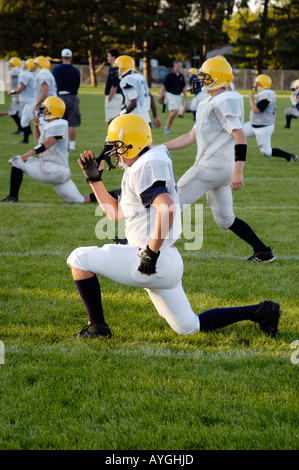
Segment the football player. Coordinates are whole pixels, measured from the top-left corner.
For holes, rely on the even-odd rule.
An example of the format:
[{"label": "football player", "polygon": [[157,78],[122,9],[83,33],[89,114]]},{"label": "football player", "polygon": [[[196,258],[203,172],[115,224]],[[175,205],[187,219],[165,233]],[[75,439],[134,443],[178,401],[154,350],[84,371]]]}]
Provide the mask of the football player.
[{"label": "football player", "polygon": [[134,58],[126,55],[121,55],[116,58],[114,65],[117,68],[120,79],[120,86],[125,99],[125,106],[120,113],[120,115],[127,114],[136,114],[142,117],[152,126],[151,120],[149,112],[151,109],[153,116],[153,120],[155,127],[160,127],[161,122],[157,114],[157,110],[155,100],[148,87],[145,77],[136,71]]},{"label": "football player", "polygon": [[247,261],[272,263],[276,258],[271,249],[264,244],[248,224],[234,215],[232,193],[232,189],[237,190],[243,188],[243,168],[245,163],[247,148],[246,138],[242,129],[244,112],[242,95],[229,89],[230,84],[233,80],[232,68],[227,61],[219,58],[211,58],[204,62],[198,73],[201,84],[208,92],[210,96],[198,105],[196,116],[196,122],[190,132],[164,144],[169,150],[182,148],[197,143],[197,153],[195,163],[178,181],[179,200],[182,208],[186,205],[192,204],[205,194],[212,210],[215,222],[222,229],[229,229],[252,247],[254,254]]},{"label": "football player", "polygon": [[[18,87],[18,82],[19,76],[22,71],[22,62],[20,58],[16,57],[12,57],[9,61],[9,65],[11,82],[11,89],[13,90]],[[20,120],[21,115],[21,111],[19,101],[19,97],[14,95],[13,94],[11,104],[8,113],[10,115],[17,125],[17,130],[12,134],[20,134],[23,132]],[[7,93],[10,94],[12,93]]]},{"label": "football player", "polygon": [[107,191],[102,180],[104,161],[98,167],[92,151],[84,151],[78,162],[100,205],[110,220],[126,219],[126,233],[128,245],[105,244],[104,246],[80,247],[74,250],[67,259],[77,288],[87,312],[89,322],[76,336],[88,338],[112,337],[112,330],[106,322],[102,302],[100,285],[97,274],[121,284],[142,288],[146,290],[160,316],[164,318],[177,334],[192,334],[197,332],[214,330],[239,321],[246,320],[257,322],[264,333],[275,336],[277,332],[280,310],[279,304],[272,301],[264,301],[260,304],[229,308],[219,308],[206,311],[197,316],[192,310],[182,286],[183,263],[180,255],[174,244],[181,232],[181,221],[177,189],[171,159],[164,144],[150,149],[152,139],[151,130],[148,124],[142,117],[135,115],[124,115],[113,119],[108,128],[108,144],[112,150],[106,151],[106,159],[115,156],[120,167],[124,170],[121,199],[118,203]]},{"label": "football player", "polygon": [[57,91],[56,82],[54,77],[50,70],[51,63],[46,57],[40,56],[34,59],[34,63],[37,71],[35,83],[35,102],[34,106],[33,113],[36,113],[40,105],[44,102],[47,97],[53,96],[57,96]]},{"label": "football player", "polygon": [[276,157],[284,158],[289,162],[295,162],[298,156],[277,148],[272,148],[271,143],[271,137],[274,131],[276,108],[276,93],[271,89],[272,81],[268,75],[262,74],[256,77],[252,89],[258,93],[255,99],[253,93],[249,93],[250,113],[250,121],[244,124],[244,132],[247,137],[255,137],[259,148],[262,154],[267,158]]},{"label": "football player", "polygon": [[17,87],[9,92],[8,95],[19,95],[19,101],[21,109],[21,125],[23,133],[23,140],[21,143],[29,143],[29,136],[32,132],[31,130],[30,123],[33,117],[34,98],[35,80],[35,67],[34,60],[35,59],[31,58],[27,60],[26,59],[25,68],[19,76],[18,83]]},{"label": "football player", "polygon": [[62,119],[65,111],[65,103],[58,97],[48,97],[43,104],[41,112],[45,121],[45,125],[41,127],[38,117],[33,117],[34,130],[34,134],[37,145],[31,150],[22,155],[18,155],[11,158],[9,162],[12,166],[11,170],[10,185],[10,193],[2,202],[19,202],[18,197],[23,178],[23,173],[38,181],[50,184],[61,199],[66,202],[82,203],[86,200],[80,193],[71,179],[71,174],[68,162],[68,124],[66,120]]},{"label": "football player", "polygon": [[291,86],[292,93],[290,98],[291,100],[292,106],[288,108],[284,111],[286,116],[286,124],[285,128],[291,128],[291,120],[293,119],[297,119],[299,116],[299,79],[292,81]]}]

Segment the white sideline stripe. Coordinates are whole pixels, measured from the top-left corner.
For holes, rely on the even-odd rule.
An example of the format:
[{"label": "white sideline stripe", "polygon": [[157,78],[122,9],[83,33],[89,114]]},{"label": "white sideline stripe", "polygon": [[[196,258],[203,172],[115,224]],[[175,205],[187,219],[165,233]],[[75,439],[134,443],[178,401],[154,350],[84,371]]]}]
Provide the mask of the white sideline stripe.
[{"label": "white sideline stripe", "polygon": [[[12,208],[25,207],[67,207],[74,207],[72,206],[81,207],[86,207],[86,204],[76,203],[64,203],[61,201],[56,204],[54,203],[23,203],[17,204],[7,203],[3,203],[8,205]],[[289,210],[294,211],[298,211],[298,206],[242,206],[234,205],[234,209],[241,210],[253,210],[257,211],[258,210],[265,211],[282,210],[284,211]],[[211,210],[209,206],[204,206],[202,210]],[[201,204],[200,200],[194,204]],[[94,203],[94,207],[96,210],[97,205]],[[1,207],[7,207],[6,205]]]},{"label": "white sideline stripe", "polygon": [[[185,359],[198,359],[203,358],[206,360],[221,360],[226,359],[231,360],[232,358],[239,359],[249,359],[251,358],[264,360],[265,358],[273,360],[289,359],[289,353],[278,351],[277,352],[271,351],[250,350],[246,351],[241,350],[225,351],[221,350],[216,352],[208,352],[200,349],[196,351],[174,351],[170,349],[155,348],[147,346],[145,347],[137,347],[133,349],[118,348],[109,350],[109,354],[116,356],[131,357],[138,357],[142,356],[146,358],[175,357]],[[69,349],[64,346],[60,347],[55,342],[53,346],[39,347],[34,348],[35,351],[38,350],[43,354],[55,353],[58,352],[64,355],[72,356],[77,355],[83,346],[85,350],[95,351],[85,342],[84,344],[79,344],[75,347]],[[25,353],[28,347],[8,346],[5,352],[10,352]],[[107,349],[105,349],[105,354],[107,353]]]},{"label": "white sideline stripe", "polygon": [[[213,253],[203,253],[196,251],[184,251],[180,253],[183,258],[196,257],[206,259],[232,259],[241,260],[245,261],[247,259],[245,256]],[[4,252],[0,252],[0,256],[20,257],[31,256],[43,256],[64,257],[68,257],[70,253],[69,251],[68,253],[57,251],[52,252],[48,251],[29,250],[31,251],[19,252],[14,252],[10,251]],[[299,256],[293,255],[289,256],[277,256],[276,260],[299,261]]]}]

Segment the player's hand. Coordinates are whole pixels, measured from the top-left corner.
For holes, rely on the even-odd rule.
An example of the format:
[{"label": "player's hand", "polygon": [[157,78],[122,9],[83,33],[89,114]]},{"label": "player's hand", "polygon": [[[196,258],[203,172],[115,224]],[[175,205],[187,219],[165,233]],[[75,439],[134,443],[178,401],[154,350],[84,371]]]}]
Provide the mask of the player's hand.
[{"label": "player's hand", "polygon": [[154,123],[155,127],[159,128],[161,125],[161,121],[159,117],[155,117],[154,119]]},{"label": "player's hand", "polygon": [[237,190],[242,188],[243,187],[244,187],[243,179],[243,175],[241,173],[240,175],[236,174],[238,175],[233,175],[233,177],[230,185],[233,190]]},{"label": "player's hand", "polygon": [[101,162],[100,166],[98,166],[94,155],[92,151],[90,149],[87,153],[87,150],[80,154],[80,159],[78,159],[78,163],[84,174],[87,182],[88,183],[100,181],[102,180],[102,176],[104,165],[104,161]]},{"label": "player's hand", "polygon": [[155,274],[156,272],[156,263],[160,253],[160,251],[158,251],[158,253],[154,252],[147,246],[145,250],[139,255],[137,256],[141,257],[140,266],[139,264],[138,271],[140,272],[148,275]]},{"label": "player's hand", "polygon": [[25,153],[26,154],[21,155],[22,160],[25,162],[29,159],[28,158],[32,156],[35,152],[31,150]]}]

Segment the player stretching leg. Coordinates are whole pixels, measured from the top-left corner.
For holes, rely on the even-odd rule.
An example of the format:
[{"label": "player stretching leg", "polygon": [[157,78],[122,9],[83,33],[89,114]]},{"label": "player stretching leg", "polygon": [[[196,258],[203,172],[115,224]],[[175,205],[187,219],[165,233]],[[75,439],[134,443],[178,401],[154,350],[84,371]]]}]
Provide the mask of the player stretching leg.
[{"label": "player stretching leg", "polygon": [[127,245],[106,244],[102,247],[81,247],[74,250],[66,261],[71,268],[74,281],[87,311],[89,323],[76,335],[91,338],[112,337],[112,331],[106,322],[102,304],[100,283],[97,274],[121,284],[142,288],[146,290],[158,312],[178,334],[192,334],[200,331],[210,331],[239,321],[248,320],[258,323],[262,331],[268,335],[275,336],[278,330],[278,324],[281,311],[278,303],[267,300],[257,305],[215,309],[206,311],[197,316],[193,311],[182,287],[183,261],[174,244],[181,233],[181,217],[175,179],[171,160],[166,147],[162,145],[149,149],[152,139],[151,130],[148,124],[142,117],[135,115],[126,115],[115,118],[110,124],[108,130],[109,143],[114,149],[107,152],[106,157],[115,156],[120,167],[125,169],[122,181],[122,190],[120,202],[116,201],[107,191],[102,181],[103,160],[98,168],[93,152],[84,150],[78,162],[100,205],[111,221],[126,217],[126,229]]},{"label": "player stretching leg", "polygon": [[[19,202],[18,197],[23,178],[23,173],[38,181],[50,184],[61,199],[66,202],[81,203],[87,202],[87,200],[79,191],[74,183],[71,179],[71,174],[68,162],[68,124],[66,120],[62,118],[65,111],[65,104],[60,98],[52,96],[47,98],[43,104],[43,114],[46,122],[40,131],[39,127],[40,123],[38,118],[34,117],[33,121],[34,125],[34,134],[37,144],[34,149],[30,150],[21,156],[19,155],[13,157],[8,161],[12,164],[10,182],[10,193],[2,202]],[[39,154],[39,158],[34,157]]]},{"label": "player stretching leg", "polygon": [[178,190],[181,207],[193,203],[205,194],[212,211],[216,224],[223,229],[229,229],[252,247],[254,254],[247,261],[272,263],[276,258],[271,249],[264,244],[248,224],[234,215],[233,208],[232,189],[237,190],[243,188],[243,168],[245,163],[247,148],[246,138],[242,129],[243,115],[243,98],[239,93],[227,90],[233,79],[232,68],[228,62],[219,58],[214,58],[206,60],[199,71],[200,85],[205,87],[210,95],[198,105],[196,116],[196,122],[190,132],[164,144],[170,150],[186,147],[197,142],[197,153],[195,163],[178,181]]}]

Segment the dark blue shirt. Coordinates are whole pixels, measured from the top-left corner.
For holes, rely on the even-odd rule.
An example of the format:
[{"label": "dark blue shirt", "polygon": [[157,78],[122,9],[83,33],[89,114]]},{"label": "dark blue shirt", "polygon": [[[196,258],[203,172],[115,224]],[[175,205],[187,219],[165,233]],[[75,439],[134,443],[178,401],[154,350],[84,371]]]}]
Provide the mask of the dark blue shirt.
[{"label": "dark blue shirt", "polygon": [[80,73],[78,69],[71,64],[65,64],[61,64],[54,67],[52,73],[55,78],[57,86],[57,90],[58,92],[62,91],[66,91],[74,95],[77,95],[80,84]]},{"label": "dark blue shirt", "polygon": [[165,87],[167,92],[177,95],[181,94],[183,89],[186,85],[184,76],[181,73],[177,74],[173,73],[175,72],[171,72],[166,75],[166,76],[163,83]]},{"label": "dark blue shirt", "polygon": [[119,81],[117,72],[117,68],[113,66],[110,66],[109,72],[107,78],[105,88],[105,94],[106,96],[109,95],[111,87],[117,87],[117,89],[116,93],[122,93],[119,85]]}]

